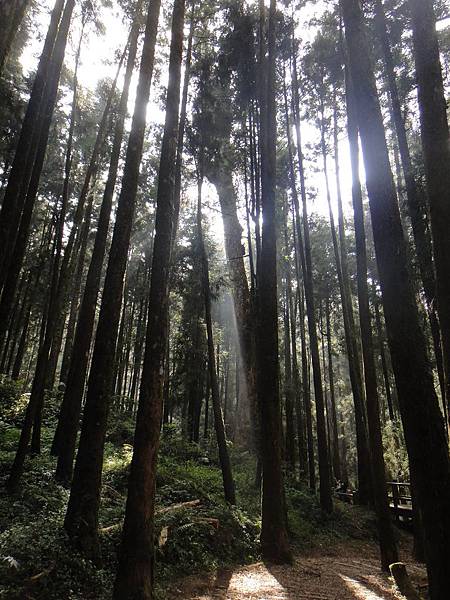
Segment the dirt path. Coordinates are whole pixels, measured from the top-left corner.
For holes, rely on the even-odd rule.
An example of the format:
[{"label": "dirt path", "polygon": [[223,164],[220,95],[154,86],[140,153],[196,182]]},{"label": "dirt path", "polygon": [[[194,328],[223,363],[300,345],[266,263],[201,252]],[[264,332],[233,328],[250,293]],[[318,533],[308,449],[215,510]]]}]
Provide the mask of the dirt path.
[{"label": "dirt path", "polygon": [[[398,600],[404,597],[394,590],[390,579],[380,571],[377,549],[373,543],[347,543],[334,546],[326,550],[316,551],[307,557],[301,556],[297,557],[293,566],[273,566],[260,563],[232,570],[221,570],[211,577],[190,577],[180,582],[169,594],[169,599],[198,600]],[[423,586],[425,582],[425,573],[423,567],[410,562],[409,556],[403,556],[403,560],[407,562],[409,572],[416,585]]]}]

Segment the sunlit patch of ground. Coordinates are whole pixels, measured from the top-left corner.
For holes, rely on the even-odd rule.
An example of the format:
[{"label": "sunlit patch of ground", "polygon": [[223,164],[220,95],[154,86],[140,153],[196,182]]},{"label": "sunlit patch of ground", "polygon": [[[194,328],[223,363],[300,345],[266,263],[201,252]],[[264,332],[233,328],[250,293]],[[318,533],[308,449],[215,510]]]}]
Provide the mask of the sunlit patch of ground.
[{"label": "sunlit patch of ground", "polygon": [[[377,548],[374,544],[367,543],[361,544],[347,543],[319,552],[315,551],[313,556],[298,557],[293,566],[273,566],[260,563],[232,570],[220,570],[212,577],[191,577],[181,582],[169,594],[169,600],[181,599],[186,600],[400,600],[404,598],[393,587],[392,580],[380,571]],[[412,563],[410,557],[406,555],[402,556],[417,583],[423,582],[424,568]]]}]

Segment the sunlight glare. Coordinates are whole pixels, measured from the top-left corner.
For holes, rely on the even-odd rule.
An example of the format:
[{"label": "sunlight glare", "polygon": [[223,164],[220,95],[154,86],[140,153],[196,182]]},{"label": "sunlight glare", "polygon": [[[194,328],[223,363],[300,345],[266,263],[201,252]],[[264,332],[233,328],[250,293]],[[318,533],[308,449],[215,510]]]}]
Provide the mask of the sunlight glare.
[{"label": "sunlight glare", "polygon": [[358,581],[350,577],[341,574],[340,576],[341,578],[349,589],[355,596],[359,600],[384,600],[384,597],[377,594]]}]

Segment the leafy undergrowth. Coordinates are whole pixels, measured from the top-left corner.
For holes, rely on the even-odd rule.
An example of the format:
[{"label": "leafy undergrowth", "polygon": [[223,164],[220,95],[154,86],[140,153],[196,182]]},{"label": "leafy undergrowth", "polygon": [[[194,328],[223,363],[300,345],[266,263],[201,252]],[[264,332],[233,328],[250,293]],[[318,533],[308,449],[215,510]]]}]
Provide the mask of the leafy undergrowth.
[{"label": "leafy undergrowth", "polygon": [[[69,492],[54,481],[54,460],[49,454],[52,428],[43,429],[43,452],[39,457],[28,458],[21,492],[14,498],[7,496],[3,489],[19,435],[15,422],[0,422],[0,592],[0,598],[47,600],[82,600],[110,598],[113,582],[125,500],[128,468],[132,453],[131,440],[132,424],[121,419],[120,425],[112,423],[106,446],[100,521],[100,532],[103,562],[100,569],[85,559],[71,547],[63,529],[63,520]],[[259,559],[258,537],[260,528],[258,495],[253,485],[255,465],[251,454],[231,448],[239,505],[232,509],[222,500],[222,481],[214,447],[207,449],[183,442],[170,427],[163,437],[158,471],[155,540],[157,565],[156,584],[158,597],[163,598],[166,583],[189,573],[205,571],[218,566],[245,564]],[[323,515],[314,495],[288,480],[286,493],[290,530],[294,546],[300,553],[317,546],[326,547],[335,542],[350,538],[365,538],[374,536],[374,520],[367,512],[339,504],[332,516]]]}]

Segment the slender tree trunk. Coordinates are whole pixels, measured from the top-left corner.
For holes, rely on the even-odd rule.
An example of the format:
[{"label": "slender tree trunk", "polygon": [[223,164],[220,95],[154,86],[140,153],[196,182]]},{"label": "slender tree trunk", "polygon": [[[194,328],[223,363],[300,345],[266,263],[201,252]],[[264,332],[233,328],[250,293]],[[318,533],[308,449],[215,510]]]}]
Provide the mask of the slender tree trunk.
[{"label": "slender tree trunk", "polygon": [[[319,298],[319,328],[321,340],[322,368],[325,412],[327,439],[328,462],[332,468],[332,453],[331,449],[332,441],[330,411],[330,405],[328,396],[327,379],[326,347],[326,333],[324,325],[323,312],[323,300]],[[330,467],[330,486],[333,482],[333,471]]]},{"label": "slender tree trunk", "polygon": [[339,439],[337,419],[336,408],[335,390],[333,366],[333,357],[331,337],[331,330],[330,303],[329,294],[327,294],[326,305],[325,303],[326,315],[326,332],[327,342],[328,364],[330,395],[330,402],[332,430],[332,449],[331,453],[333,465],[333,470],[335,478],[340,481],[342,480],[339,447]]},{"label": "slender tree trunk", "polygon": [[361,186],[359,176],[359,156],[357,119],[353,99],[350,78],[347,73],[347,124],[352,170],[352,192],[356,245],[358,298],[361,336],[366,394],[369,437],[371,457],[373,499],[377,516],[382,569],[388,572],[390,564],[399,561],[391,519],[387,489],[380,418],[380,411],[373,343],[373,339],[367,279],[367,257],[364,215]]},{"label": "slender tree trunk", "polygon": [[[8,482],[8,488],[11,492],[17,489],[23,470],[24,463],[33,424],[36,414],[40,411],[43,400],[47,374],[45,366],[50,350],[54,311],[58,310],[55,304],[56,298],[57,276],[59,261],[59,257],[61,253],[62,234],[67,204],[63,198],[59,223],[59,232],[56,232],[56,251],[53,276],[52,291],[50,298],[48,314],[50,318],[45,329],[46,335],[40,347],[30,398],[27,408],[15,457]],[[54,101],[56,101],[56,91],[64,55],[74,4],[74,0],[68,0],[62,19],[55,45],[55,49],[53,66]],[[39,449],[35,442],[35,450]]]},{"label": "slender tree trunk", "polygon": [[98,557],[98,539],[97,528],[105,433],[113,379],[113,368],[120,314],[123,286],[135,206],[146,121],[146,109],[148,102],[153,71],[155,47],[160,8],[160,0],[156,0],[149,6],[135,106],[128,145],[121,190],[118,202],[116,219],[109,257],[92,360],[79,447],[65,521],[65,529],[87,555]]},{"label": "slender tree trunk", "polygon": [[[320,489],[320,500],[322,509],[327,512],[331,512],[333,508],[332,502],[329,459],[328,455],[324,398],[321,372],[316,320],[312,273],[312,261],[304,170],[300,122],[300,108],[298,94],[298,83],[295,54],[293,54],[293,91],[294,95],[293,102],[297,143],[297,148],[301,195],[302,201],[304,250],[300,225],[300,214],[297,194],[293,193],[297,227],[297,236],[304,279],[306,305],[312,364],[316,409],[318,445]],[[297,186],[293,185],[293,190]]]},{"label": "slender tree trunk", "polygon": [[381,320],[379,300],[375,290],[374,291],[374,299],[375,321],[380,355],[383,379],[385,391],[386,400],[388,407],[389,416],[391,421],[394,422],[396,418],[391,390],[388,365],[386,355],[386,351],[382,325]]},{"label": "slender tree trunk", "polygon": [[25,315],[20,339],[13,365],[11,374],[11,378],[16,381],[19,380],[24,356],[26,348],[26,345],[30,322],[30,312],[31,308],[29,304],[27,304],[26,316]]},{"label": "slender tree trunk", "polygon": [[436,285],[437,306],[442,342],[447,412],[450,418],[450,335],[450,238],[449,232],[450,224],[450,157],[449,128],[447,118],[447,101],[444,90],[436,28],[436,21],[432,0],[409,0],[412,18],[414,51],[419,103],[422,143],[425,165],[430,212],[437,286]]},{"label": "slender tree trunk", "polygon": [[334,252],[342,305],[346,345],[354,407],[357,451],[358,497],[358,504],[367,505],[371,499],[370,456],[367,435],[363,388],[356,336],[356,331],[349,282],[346,245],[341,194],[340,187],[338,146],[337,141],[337,123],[336,104],[334,108],[334,146],[337,193],[339,217],[339,244],[338,242],[331,203],[328,174],[325,135],[325,120],[323,102],[322,98],[321,105],[321,147],[326,185],[330,224]]},{"label": "slender tree trunk", "polygon": [[[276,0],[271,0],[268,21],[268,58],[260,53],[260,64],[262,73],[261,98],[261,128],[263,141],[261,158],[262,206],[263,221],[261,243],[261,254],[258,262],[257,317],[257,388],[261,430],[261,454],[263,479],[262,502],[262,520],[261,541],[263,557],[274,562],[281,563],[290,562],[291,556],[287,532],[286,514],[282,468],[282,431],[279,389],[277,279],[277,242],[275,208],[276,204],[276,110],[275,97],[276,75]],[[263,25],[266,20],[264,5],[260,9],[260,20]]]},{"label": "slender tree trunk", "polygon": [[419,315],[410,278],[405,241],[401,224],[394,183],[390,166],[381,113],[360,3],[356,0],[342,0],[351,75],[354,87],[356,109],[363,150],[376,254],[383,295],[383,302],[392,360],[398,390],[400,406],[410,464],[417,491],[418,503],[422,512],[425,536],[427,566],[432,600],[444,600],[450,587],[450,515],[448,509],[450,502],[450,464],[444,426],[435,390],[423,332],[420,327]]},{"label": "slender tree trunk", "polygon": [[[21,130],[0,213],[0,238],[3,242],[0,246],[0,289],[3,285],[13,250],[25,198],[34,162],[34,155],[39,139],[39,120],[42,101],[48,79],[49,70],[52,63],[52,54],[58,33],[61,17],[64,7],[64,0],[56,0],[52,14],[44,45]],[[65,12],[71,12],[74,4],[73,0],[69,0]]]},{"label": "slender tree trunk", "polygon": [[292,372],[291,341],[290,327],[291,323],[290,311],[287,290],[285,295],[284,322],[284,352],[285,374],[285,412],[286,424],[285,447],[286,462],[292,474],[295,472],[296,455],[294,425],[294,403],[295,393]]},{"label": "slender tree trunk", "polygon": [[303,392],[299,372],[297,346],[297,325],[296,312],[292,295],[292,283],[289,279],[287,290],[287,300],[289,305],[290,319],[290,328],[292,355],[292,366],[294,393],[295,410],[297,434],[298,446],[299,470],[299,477],[300,481],[304,480],[308,469],[308,452],[306,440],[306,411],[302,406],[302,398]]},{"label": "slender tree trunk", "polygon": [[25,314],[25,310],[29,295],[32,277],[32,273],[31,269],[27,275],[23,274],[17,292],[15,299],[15,307],[11,320],[7,339],[5,344],[2,358],[0,366],[0,372],[4,372],[9,373],[11,368],[12,359],[15,350]]},{"label": "slender tree trunk", "polygon": [[31,0],[3,0],[0,6],[0,75],[1,75],[15,37],[15,36],[19,29],[29,4]]},{"label": "slender tree trunk", "polygon": [[[21,206],[21,214],[17,215],[17,231],[11,239],[12,247],[3,265],[0,276],[0,288],[3,284],[0,306],[0,346],[7,330],[13,305],[16,288],[26,251],[29,235],[29,231],[34,207],[45,157],[54,108],[56,102],[61,70],[63,62],[73,6],[69,5],[65,10],[54,46],[52,57],[48,71],[46,84],[40,104],[39,122],[36,126],[31,140],[29,144],[30,148],[28,157],[30,172],[26,172],[23,176],[22,187],[16,203]],[[71,148],[71,135],[69,131],[68,149]],[[12,170],[10,177],[14,178]]]},{"label": "slender tree trunk", "polygon": [[[203,181],[202,168],[200,165],[200,172],[198,180],[197,232],[200,249],[202,266],[203,284],[203,290],[205,309],[205,316],[207,335],[209,377],[214,418],[214,422],[219,454],[219,459],[221,467],[225,500],[232,505],[236,504],[235,489],[230,459],[227,444],[224,418],[220,404],[220,398],[215,359],[214,344],[211,310],[212,306],[211,297],[208,260],[203,236],[202,219],[202,187]],[[202,158],[198,162],[203,163]]]},{"label": "slender tree trunk", "polygon": [[107,240],[113,196],[116,182],[126,114],[130,84],[135,62],[139,29],[139,18],[137,17],[132,29],[123,89],[120,100],[108,175],[97,225],[97,231],[80,308],[73,344],[72,357],[67,377],[66,386],[54,439],[53,450],[58,456],[56,471],[56,478],[63,483],[71,482],[78,427],[94,326],[96,307]]},{"label": "slender tree trunk", "polygon": [[[286,130],[288,143],[289,171],[291,183],[291,189],[293,200],[293,215],[292,215],[296,273],[297,275],[297,292],[299,304],[301,342],[302,370],[302,387],[303,403],[306,423],[307,445],[307,463],[309,479],[309,486],[312,490],[316,489],[314,446],[308,367],[306,345],[306,338],[304,322],[303,295],[299,293],[303,288],[303,284],[306,280],[306,271],[305,252],[303,244],[303,238],[301,230],[299,211],[299,204],[294,167],[291,133],[289,118],[288,103],[286,86],[285,83],[283,87],[285,106]],[[297,421],[301,412],[301,405],[297,409]],[[300,270],[303,277],[303,283],[301,279]]]},{"label": "slender tree trunk", "polygon": [[300,270],[298,267],[298,241],[295,235],[295,231],[298,227],[296,218],[294,213],[293,218],[293,225],[297,270],[297,294],[299,311],[299,319],[301,346],[302,379],[302,397],[306,423],[307,457],[307,462],[309,485],[311,490],[316,490],[315,458],[312,419],[309,367],[309,362],[306,341],[305,316],[303,286],[300,277]]},{"label": "slender tree trunk", "polygon": [[151,275],[146,345],[134,444],[134,449],[129,479],[128,492],[118,569],[113,594],[114,600],[151,599],[154,563],[154,540],[153,536],[156,471],[163,403],[163,390],[168,328],[169,280],[174,221],[174,206],[172,202],[174,190],[175,168],[178,135],[185,0],[175,0],[173,10],[169,70],[169,79],[166,102],[166,117],[161,151],[156,210],[156,224]]},{"label": "slender tree trunk", "polygon": [[189,87],[191,71],[192,55],[193,42],[195,27],[196,0],[192,0],[190,8],[191,12],[189,34],[187,47],[184,68],[184,76],[180,110],[179,132],[178,136],[177,149],[175,178],[174,191],[174,207],[175,211],[174,232],[178,231],[178,224],[180,207],[183,158],[184,139],[187,115],[187,107]]},{"label": "slender tree trunk", "polygon": [[429,318],[437,369],[438,373],[443,401],[445,406],[445,391],[442,353],[439,324],[436,312],[436,284],[432,252],[431,236],[429,227],[425,193],[422,187],[416,179],[410,153],[398,90],[393,58],[382,0],[374,0],[375,20],[382,49],[394,123],[405,183],[408,208],[414,238],[419,269],[426,301],[426,306]]}]

